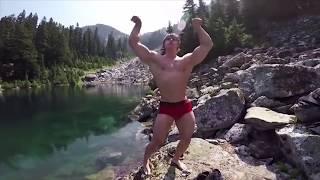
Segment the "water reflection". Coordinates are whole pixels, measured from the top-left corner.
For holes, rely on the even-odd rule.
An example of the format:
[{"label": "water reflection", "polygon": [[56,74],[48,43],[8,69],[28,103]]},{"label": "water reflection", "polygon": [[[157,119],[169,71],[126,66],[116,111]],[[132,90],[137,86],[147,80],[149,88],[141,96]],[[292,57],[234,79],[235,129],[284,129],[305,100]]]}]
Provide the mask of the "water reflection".
[{"label": "water reflection", "polygon": [[144,95],[146,91],[146,87],[137,86],[129,85],[124,85],[106,84],[102,84],[102,85],[92,88],[87,88],[85,92],[89,93],[90,94],[101,95],[105,95],[121,97],[125,97],[140,96],[140,97],[144,96]]},{"label": "water reflection", "polygon": [[141,87],[111,86],[106,85],[97,88],[83,89],[58,88],[50,89],[23,90],[17,91],[4,92],[0,105],[0,141],[1,145],[0,152],[0,165],[3,164],[11,168],[19,168],[18,160],[21,156],[33,159],[45,159],[57,152],[66,150],[70,144],[74,143],[78,139],[87,139],[91,136],[96,136],[109,134],[114,132],[128,123],[126,116],[129,111],[134,108],[138,101],[145,92],[145,88]]}]

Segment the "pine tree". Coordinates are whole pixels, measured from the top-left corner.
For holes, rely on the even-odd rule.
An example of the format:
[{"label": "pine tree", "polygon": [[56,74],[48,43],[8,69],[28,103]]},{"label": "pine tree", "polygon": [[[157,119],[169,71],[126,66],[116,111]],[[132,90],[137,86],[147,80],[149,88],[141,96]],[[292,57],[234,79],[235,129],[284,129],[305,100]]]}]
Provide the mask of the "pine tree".
[{"label": "pine tree", "polygon": [[108,34],[108,38],[106,48],[106,55],[108,58],[115,59],[116,57],[116,47],[115,40],[113,34],[113,32],[112,32]]},{"label": "pine tree", "polygon": [[181,37],[181,43],[180,47],[181,49],[179,53],[179,55],[183,55],[187,53],[192,52],[198,45],[199,44],[198,39],[195,34],[191,25],[192,18],[195,18],[196,16],[196,5],[193,0],[186,0],[186,2],[184,8],[184,15],[186,23],[186,26],[182,32]]},{"label": "pine tree", "polygon": [[199,0],[199,6],[197,10],[197,15],[203,20],[205,25],[207,25],[207,21],[209,18],[209,13],[208,8],[204,1],[203,0]]},{"label": "pine tree", "polygon": [[37,77],[39,74],[39,70],[37,62],[37,52],[35,47],[32,41],[32,32],[29,31],[24,25],[22,21],[21,22],[19,22],[23,24],[17,24],[16,26],[15,37],[13,46],[11,50],[16,53],[15,54],[15,55],[11,57],[14,64],[15,78],[17,79],[24,80],[28,80],[31,78]]},{"label": "pine tree", "polygon": [[81,47],[81,54],[85,56],[88,55],[89,55],[89,43],[90,37],[88,36],[91,36],[91,32],[89,28],[87,28],[87,29],[84,33],[82,40]]},{"label": "pine tree", "polygon": [[197,17],[196,16],[196,7],[197,9],[196,5],[193,0],[186,0],[186,2],[183,8],[185,16],[186,14],[188,18],[186,19],[189,21],[193,18]]},{"label": "pine tree", "polygon": [[173,27],[171,24],[171,23],[169,20],[168,26],[166,30],[167,33],[169,34],[174,32]]},{"label": "pine tree", "polygon": [[97,56],[99,51],[100,51],[100,42],[98,34],[98,29],[96,26],[94,33],[92,44],[92,54],[95,56]]},{"label": "pine tree", "polygon": [[122,44],[122,40],[120,37],[117,42],[116,53],[116,54],[117,59],[119,57],[123,57],[123,51],[122,46],[123,48]]},{"label": "pine tree", "polygon": [[229,25],[234,19],[238,21],[240,20],[239,11],[239,1],[235,0],[225,0],[226,4],[225,14],[226,16],[226,21]]}]

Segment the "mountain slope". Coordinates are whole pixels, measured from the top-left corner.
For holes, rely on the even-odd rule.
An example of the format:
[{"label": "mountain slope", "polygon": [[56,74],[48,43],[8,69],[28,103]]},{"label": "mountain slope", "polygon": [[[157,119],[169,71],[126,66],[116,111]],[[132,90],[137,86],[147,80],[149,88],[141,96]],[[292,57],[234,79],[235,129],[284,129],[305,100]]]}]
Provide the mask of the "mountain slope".
[{"label": "mountain slope", "polygon": [[114,37],[116,40],[120,38],[122,38],[128,36],[128,35],[108,25],[101,24],[98,24],[94,25],[90,25],[82,27],[83,31],[85,31],[88,27],[94,34],[95,28],[98,28],[98,35],[102,43],[106,44],[108,36],[112,31]]}]

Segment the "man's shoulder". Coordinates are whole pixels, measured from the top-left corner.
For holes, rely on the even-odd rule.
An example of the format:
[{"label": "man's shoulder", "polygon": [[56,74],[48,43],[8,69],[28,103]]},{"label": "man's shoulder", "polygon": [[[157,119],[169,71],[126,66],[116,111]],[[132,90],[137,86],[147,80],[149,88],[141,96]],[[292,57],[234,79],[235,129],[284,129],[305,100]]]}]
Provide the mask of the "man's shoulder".
[{"label": "man's shoulder", "polygon": [[188,53],[182,56],[177,56],[176,60],[179,61],[183,61],[187,60],[191,58],[191,53]]}]

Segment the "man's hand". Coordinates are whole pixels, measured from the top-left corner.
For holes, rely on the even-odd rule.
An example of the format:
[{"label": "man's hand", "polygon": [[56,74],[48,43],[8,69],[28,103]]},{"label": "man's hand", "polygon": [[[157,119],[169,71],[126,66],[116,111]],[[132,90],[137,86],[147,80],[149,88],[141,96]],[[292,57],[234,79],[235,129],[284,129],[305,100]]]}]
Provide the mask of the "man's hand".
[{"label": "man's hand", "polygon": [[131,18],[131,22],[132,21],[137,25],[141,26],[142,23],[140,18],[138,16],[134,16]]},{"label": "man's hand", "polygon": [[204,21],[200,18],[193,18],[192,20],[192,24],[193,28],[197,28],[201,27],[201,26],[203,22]]}]

